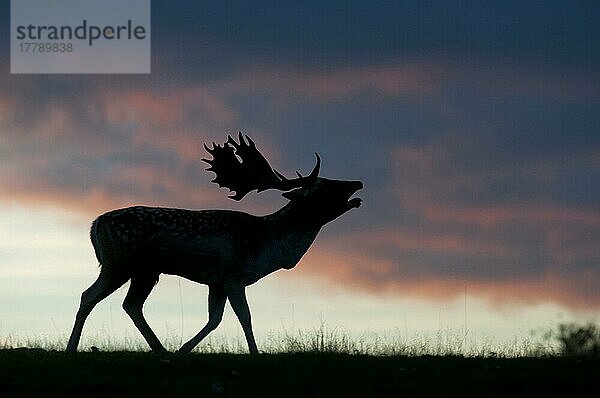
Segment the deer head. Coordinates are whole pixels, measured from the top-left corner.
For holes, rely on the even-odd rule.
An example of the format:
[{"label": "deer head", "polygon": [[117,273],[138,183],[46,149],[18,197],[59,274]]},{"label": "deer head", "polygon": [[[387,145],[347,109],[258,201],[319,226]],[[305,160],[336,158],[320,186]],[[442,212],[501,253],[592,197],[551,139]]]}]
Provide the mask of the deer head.
[{"label": "deer head", "polygon": [[338,217],[350,209],[360,207],[362,200],[358,198],[350,198],[354,193],[363,188],[363,183],[359,181],[346,181],[327,179],[318,176],[320,169],[320,156],[316,154],[316,164],[308,176],[304,176],[297,172],[297,178],[289,179],[270,166],[269,162],[258,150],[252,139],[239,132],[238,143],[230,135],[224,144],[220,145],[213,142],[212,147],[204,146],[208,153],[212,155],[212,159],[201,159],[211,166],[206,170],[214,172],[216,176],[212,181],[223,187],[229,188],[234,194],[228,197],[238,201],[254,190],[260,192],[269,189],[284,191],[282,195],[292,203],[301,212],[310,212],[312,219],[324,224]]}]

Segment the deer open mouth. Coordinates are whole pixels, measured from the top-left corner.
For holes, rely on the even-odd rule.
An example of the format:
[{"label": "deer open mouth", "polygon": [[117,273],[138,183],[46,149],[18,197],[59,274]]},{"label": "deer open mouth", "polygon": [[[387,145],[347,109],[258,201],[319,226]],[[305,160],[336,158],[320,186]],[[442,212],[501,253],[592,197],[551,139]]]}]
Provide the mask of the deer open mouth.
[{"label": "deer open mouth", "polygon": [[356,208],[360,207],[362,203],[362,199],[357,197],[358,198],[354,198],[350,199],[347,203],[350,208]]},{"label": "deer open mouth", "polygon": [[352,190],[347,201],[347,206],[350,208],[356,208],[360,207],[362,203],[362,199],[358,197],[354,198],[351,198],[355,193],[363,188],[363,183],[359,181],[354,181],[356,182],[353,182]]}]

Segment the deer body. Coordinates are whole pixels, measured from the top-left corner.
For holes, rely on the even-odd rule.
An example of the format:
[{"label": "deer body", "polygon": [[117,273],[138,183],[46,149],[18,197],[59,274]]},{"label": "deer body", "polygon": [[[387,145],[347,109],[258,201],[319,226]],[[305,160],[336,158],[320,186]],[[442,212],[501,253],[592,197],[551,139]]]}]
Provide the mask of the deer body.
[{"label": "deer body", "polygon": [[213,181],[238,192],[231,198],[239,200],[251,190],[280,189],[290,202],[275,213],[264,216],[256,216],[241,212],[226,210],[191,210],[137,206],[111,211],[100,216],[93,222],[90,236],[101,270],[97,280],[81,295],[81,302],[66,351],[76,352],[85,320],[96,304],[127,282],[131,282],[123,307],[154,352],[165,352],[164,348],[144,317],[142,310],[145,301],[162,273],[176,275],[209,286],[209,319],[205,326],[180,348],[179,352],[189,352],[220,323],[226,302],[229,301],[241,324],[251,353],[258,353],[252,329],[250,312],[244,288],[276,270],[293,268],[307,251],[324,225],[353,208],[359,207],[362,200],[349,198],[362,187],[362,182],[331,180],[318,177],[320,158],[310,176],[289,180],[271,168],[249,138],[247,144],[240,133],[240,144],[230,138],[223,147],[213,144],[213,149],[207,149],[215,159],[207,161],[218,177]]},{"label": "deer body", "polygon": [[225,210],[208,210],[198,211],[179,209],[136,206],[109,212],[98,217],[92,226],[91,239],[99,262],[106,268],[114,268],[115,272],[133,275],[140,273],[170,274],[180,276],[195,282],[209,285],[218,284],[236,283],[248,286],[265,276],[280,269],[291,269],[296,265],[315,239],[320,228],[289,228],[296,223],[290,216],[274,214],[260,217],[241,212]]}]

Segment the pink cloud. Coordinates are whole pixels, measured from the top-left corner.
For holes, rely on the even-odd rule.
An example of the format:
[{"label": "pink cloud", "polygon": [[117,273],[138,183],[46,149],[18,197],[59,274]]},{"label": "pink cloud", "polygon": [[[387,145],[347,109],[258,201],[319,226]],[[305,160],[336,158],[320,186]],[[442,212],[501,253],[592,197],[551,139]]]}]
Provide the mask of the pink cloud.
[{"label": "pink cloud", "polygon": [[140,89],[126,90],[113,89],[101,92],[100,96],[106,118],[109,123],[121,123],[131,121],[139,122],[144,121],[150,124],[165,127],[183,124],[186,113],[195,112],[200,112],[208,118],[211,123],[222,124],[229,124],[237,118],[236,113],[226,105],[220,95],[201,86],[194,87],[163,89],[149,88],[145,90]]},{"label": "pink cloud", "polygon": [[460,64],[438,59],[430,59],[422,61],[409,61],[375,65],[343,67],[332,69],[293,70],[268,67],[255,67],[240,71],[233,77],[228,78],[213,86],[227,93],[246,92],[268,92],[281,98],[302,97],[318,101],[353,97],[363,92],[371,92],[386,97],[434,97],[442,94],[444,87],[459,86],[469,88],[493,97],[504,97],[518,95],[525,95],[543,98],[554,98],[566,100],[596,98],[600,97],[600,87],[593,77],[574,73],[562,73],[542,71],[527,66],[489,65],[484,63]]},{"label": "pink cloud", "polygon": [[[34,205],[53,205],[93,213],[115,207],[138,203],[200,207],[217,202],[226,195],[216,189],[201,189],[197,186],[199,179],[208,185],[210,177],[199,158],[206,156],[202,144],[217,136],[222,140],[224,131],[235,122],[237,115],[224,101],[221,96],[199,85],[175,89],[161,88],[119,87],[92,85],[86,91],[86,98],[78,103],[66,97],[44,102],[27,119],[3,125],[4,116],[27,102],[26,94],[18,90],[12,99],[0,94],[0,130],[4,147],[10,148],[5,157],[6,165],[0,171],[0,197]],[[195,168],[202,176],[194,175]],[[163,163],[160,158],[172,160]]]},{"label": "pink cloud", "polygon": [[491,253],[507,256],[514,255],[517,249],[506,243],[493,238],[482,236],[465,236],[455,232],[433,232],[411,228],[402,230],[398,229],[390,229],[359,233],[348,234],[343,236],[343,241],[351,247],[369,248],[369,251],[376,253],[378,248],[389,246],[401,251],[408,250],[424,250],[428,251],[458,254],[468,254]]},{"label": "pink cloud", "polygon": [[[398,269],[403,267],[391,260],[375,259],[369,254],[363,254],[326,248],[311,249],[299,265],[304,272],[319,278],[324,278],[331,284],[359,289],[373,294],[411,296],[429,300],[440,301],[461,297],[467,288],[467,294],[485,298],[493,305],[501,307],[506,305],[554,302],[576,310],[587,310],[600,308],[600,292],[597,288],[597,282],[600,278],[599,272],[590,270],[575,274],[564,271],[550,270],[536,278],[501,280],[493,280],[466,278],[445,278],[428,275],[417,277],[409,274],[403,275],[398,273]],[[301,273],[296,277],[305,277]]]},{"label": "pink cloud", "polygon": [[449,64],[446,68],[450,76],[462,81],[468,86],[487,93],[492,96],[501,97],[520,95],[527,95],[542,98],[550,98],[566,100],[600,98],[600,86],[595,77],[582,74],[577,70],[564,70],[544,71],[534,66],[502,64],[490,64],[480,63],[471,65],[455,65]]},{"label": "pink cloud", "polygon": [[11,115],[14,111],[14,106],[13,102],[9,100],[9,98],[0,95],[0,126],[4,123],[8,122],[10,119]]},{"label": "pink cloud", "polygon": [[565,206],[527,203],[507,205],[479,205],[475,204],[467,206],[453,205],[438,205],[430,203],[414,202],[407,202],[408,206],[421,214],[428,220],[434,222],[447,222],[457,224],[471,224],[490,227],[506,224],[523,223],[551,224],[553,223],[587,225],[600,227],[600,210],[572,208]]},{"label": "pink cloud", "polygon": [[[103,91],[99,95],[106,121],[112,125],[123,125],[132,124],[134,130],[132,136],[131,144],[135,147],[146,146],[172,150],[187,160],[199,160],[204,151],[202,145],[206,141],[217,134],[221,135],[233,125],[237,118],[236,112],[227,105],[221,95],[201,86],[194,86],[185,88],[169,89],[154,89],[150,88],[146,90],[137,89],[126,91],[115,90]],[[193,119],[193,126],[189,121]]]},{"label": "pink cloud", "polygon": [[72,181],[68,186],[61,186],[40,176],[32,176],[26,180],[0,172],[0,198],[17,201],[29,206],[56,206],[91,215],[96,215],[111,209],[141,204],[159,206],[197,208],[212,207],[220,203],[226,205],[226,196],[215,187],[208,189],[202,189],[187,180],[180,170],[151,165],[126,165],[119,167],[113,167],[111,172],[107,174],[104,182],[88,186],[82,181]]},{"label": "pink cloud", "polygon": [[[459,163],[464,158],[472,158],[478,147],[476,140],[455,142],[445,137],[440,137],[420,146],[406,145],[393,149],[394,175],[390,188],[396,196],[403,211],[414,216],[417,220],[410,224],[408,234],[401,229],[367,234],[357,239],[355,246],[362,254],[361,247],[391,247],[384,259],[391,259],[394,253],[400,253],[394,263],[397,271],[389,274],[382,280],[378,278],[363,281],[364,270],[354,274],[357,285],[371,286],[380,285],[400,294],[417,294],[421,296],[442,297],[460,294],[467,284],[471,293],[484,297],[494,303],[517,301],[530,302],[554,301],[574,308],[597,308],[600,304],[600,292],[597,288],[600,278],[600,274],[593,263],[600,258],[600,247],[596,244],[600,233],[600,211],[592,205],[570,205],[557,201],[506,199],[497,202],[494,194],[487,195],[486,187],[500,178],[516,181],[521,179],[542,184],[552,184],[553,174],[563,166],[559,164],[546,165],[536,160],[529,160],[517,166],[503,163],[501,169],[483,162],[481,167],[467,167]],[[444,261],[427,263],[427,272],[419,272],[416,264],[403,264],[401,253],[412,250],[422,253],[440,253],[449,257],[458,254],[467,264],[480,264],[476,273],[468,272],[468,268],[451,272],[452,277],[442,277],[434,271],[442,269]],[[591,167],[590,159],[569,158],[569,164],[580,164],[584,167]],[[365,257],[360,263],[352,263],[360,270],[370,265]],[[530,173],[547,166],[548,173]],[[493,258],[493,266],[480,258]]]},{"label": "pink cloud", "polygon": [[227,92],[248,91],[266,91],[284,97],[303,96],[315,100],[321,100],[350,97],[365,91],[371,91],[384,96],[417,96],[428,95],[438,90],[439,68],[433,65],[416,63],[397,64],[362,67],[341,68],[333,70],[297,71],[271,69],[267,68],[245,71],[223,83],[223,87]]},{"label": "pink cloud", "polygon": [[[515,201],[507,203],[491,203],[481,200],[476,200],[489,184],[499,178],[509,178],[513,180],[525,177],[547,182],[552,180],[553,169],[561,166],[543,164],[521,165],[516,169],[504,165],[504,169],[458,168],[453,163],[457,157],[473,156],[468,152],[464,153],[460,143],[446,143],[444,139],[420,147],[407,145],[398,147],[392,151],[395,169],[394,190],[401,199],[404,206],[416,212],[432,223],[451,223],[455,225],[475,225],[489,227],[519,223],[551,224],[552,223],[586,225],[600,227],[600,211],[592,207],[575,207],[556,203],[535,201]],[[475,199],[470,203],[462,203],[455,198],[468,194]],[[540,174],[539,169],[549,169]]]}]

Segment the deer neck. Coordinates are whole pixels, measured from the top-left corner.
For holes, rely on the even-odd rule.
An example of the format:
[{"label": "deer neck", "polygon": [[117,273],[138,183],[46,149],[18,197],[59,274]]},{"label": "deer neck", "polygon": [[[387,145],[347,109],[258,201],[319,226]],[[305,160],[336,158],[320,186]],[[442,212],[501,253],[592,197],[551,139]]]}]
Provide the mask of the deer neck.
[{"label": "deer neck", "polygon": [[268,233],[268,238],[273,245],[275,254],[280,258],[279,264],[279,268],[290,269],[296,265],[309,248],[314,241],[322,225],[309,218],[307,212],[292,202],[290,202],[280,210],[272,214],[264,217],[269,224]]}]

